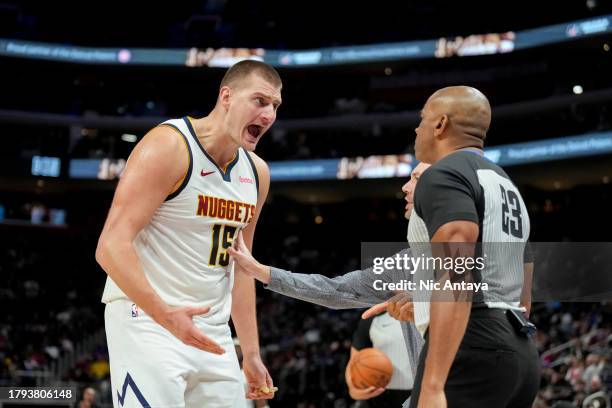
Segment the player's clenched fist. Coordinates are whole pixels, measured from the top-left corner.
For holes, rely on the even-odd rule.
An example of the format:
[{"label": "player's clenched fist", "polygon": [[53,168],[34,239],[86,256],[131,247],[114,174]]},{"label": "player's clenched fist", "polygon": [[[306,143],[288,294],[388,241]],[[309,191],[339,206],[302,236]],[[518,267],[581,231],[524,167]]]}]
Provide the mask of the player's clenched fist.
[{"label": "player's clenched fist", "polygon": [[278,389],[278,388],[273,385],[273,381],[259,355],[253,355],[251,356],[244,356],[243,363],[243,370],[248,384],[248,388],[246,397],[251,400],[268,399],[272,399]]},{"label": "player's clenched fist", "polygon": [[224,354],[225,350],[221,346],[205,335],[196,326],[193,322],[193,316],[209,313],[210,307],[169,307],[159,315],[154,317],[156,321],[184,343],[202,350],[216,354]]}]

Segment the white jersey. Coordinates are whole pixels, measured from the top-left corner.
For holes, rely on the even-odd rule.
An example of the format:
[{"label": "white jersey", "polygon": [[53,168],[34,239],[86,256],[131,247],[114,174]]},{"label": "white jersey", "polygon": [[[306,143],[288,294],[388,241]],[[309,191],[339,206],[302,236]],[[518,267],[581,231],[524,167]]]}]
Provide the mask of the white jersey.
[{"label": "white jersey", "polygon": [[370,326],[369,335],[374,348],[381,350],[391,360],[393,367],[393,374],[389,383],[386,387],[387,389],[402,390],[411,390],[413,387],[413,377],[409,357],[406,350],[406,344],[404,340],[401,323],[386,312],[374,317]]},{"label": "white jersey", "polygon": [[[139,257],[146,277],[154,289],[167,304],[173,306],[211,306],[211,310],[205,317],[207,323],[220,324],[228,322],[231,310],[231,292],[233,285],[233,265],[226,250],[231,244],[238,231],[248,225],[255,213],[258,193],[258,176],[251,158],[243,148],[238,149],[235,159],[224,169],[219,168],[199,142],[189,118],[167,120],[161,126],[171,127],[183,137],[189,150],[190,164],[181,186],[161,204],[146,227],[141,230],[134,241],[134,247]],[[102,300],[105,303],[128,298],[121,289],[108,276]]]}]

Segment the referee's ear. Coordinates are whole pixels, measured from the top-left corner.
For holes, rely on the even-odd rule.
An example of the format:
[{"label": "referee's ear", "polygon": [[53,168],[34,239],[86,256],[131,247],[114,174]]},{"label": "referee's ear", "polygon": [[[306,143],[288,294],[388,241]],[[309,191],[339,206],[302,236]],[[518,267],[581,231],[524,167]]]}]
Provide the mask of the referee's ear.
[{"label": "referee's ear", "polygon": [[448,115],[444,114],[442,114],[438,119],[436,124],[434,128],[434,136],[437,137],[444,133],[444,132],[448,126],[449,120]]}]

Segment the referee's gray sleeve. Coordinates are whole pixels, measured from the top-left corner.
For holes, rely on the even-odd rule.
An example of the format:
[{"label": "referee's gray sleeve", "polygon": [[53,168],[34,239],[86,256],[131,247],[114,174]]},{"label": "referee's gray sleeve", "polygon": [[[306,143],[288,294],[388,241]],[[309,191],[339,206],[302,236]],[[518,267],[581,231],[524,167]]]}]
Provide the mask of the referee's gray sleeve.
[{"label": "referee's gray sleeve", "polygon": [[399,282],[402,280],[411,279],[411,275],[402,270],[390,270],[376,275],[371,268],[353,271],[333,278],[318,274],[308,274],[294,273],[277,268],[271,267],[270,282],[265,288],[284,295],[330,308],[336,309],[359,308],[369,307],[387,300],[397,293],[387,290],[375,290],[374,281],[379,280],[383,283]]},{"label": "referee's gray sleeve", "polygon": [[270,277],[270,282],[265,288],[284,295],[330,308],[337,309],[369,307],[378,303],[385,301],[394,294],[387,291],[376,291],[372,286],[374,279],[369,279],[369,275],[378,276],[369,271],[357,270],[332,278],[317,274],[307,274],[295,273],[272,267]]}]

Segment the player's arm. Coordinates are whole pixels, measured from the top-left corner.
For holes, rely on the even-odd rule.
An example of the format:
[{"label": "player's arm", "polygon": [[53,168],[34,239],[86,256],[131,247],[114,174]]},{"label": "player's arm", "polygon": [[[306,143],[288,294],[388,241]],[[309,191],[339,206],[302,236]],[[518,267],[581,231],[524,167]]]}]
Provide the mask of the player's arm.
[{"label": "player's arm", "polygon": [[133,242],[138,233],[146,226],[157,209],[164,201],[181,183],[189,163],[189,155],[181,136],[169,127],[159,126],[150,131],[136,146],[131,154],[124,172],[117,187],[111,207],[96,249],[96,260],[109,276],[129,298],[157,322],[187,344],[211,352],[222,353],[223,349],[205,336],[196,328],[191,319],[193,315],[206,313],[209,307],[177,308],[169,307],[156,292],[147,280],[136,252],[133,246]]},{"label": "player's arm", "polygon": [[376,397],[383,393],[387,389],[383,388],[378,388],[373,386],[363,389],[357,388],[354,384],[351,377],[351,372],[350,368],[353,361],[358,351],[355,347],[351,347],[350,355],[350,359],[345,370],[345,380],[347,384],[351,398],[355,400],[368,400],[372,398]]},{"label": "player's arm", "polygon": [[[234,285],[232,293],[232,319],[239,337],[243,355],[259,355],[259,349],[255,302],[255,290],[254,279],[246,274],[239,272],[240,264],[236,263],[235,266]],[[259,190],[257,203],[255,212],[252,220],[242,231],[242,237],[247,248],[251,251],[253,244],[255,229],[263,206],[266,200],[269,189],[270,181],[269,169],[265,162],[253,153],[251,155],[258,174],[259,184]]]},{"label": "player's arm", "polygon": [[351,398],[355,400],[367,400],[375,397],[381,394],[385,391],[385,388],[378,388],[371,386],[365,389],[357,388],[353,382],[351,375],[351,364],[355,361],[358,351],[373,346],[369,333],[373,318],[373,317],[365,320],[361,319],[353,336],[351,349],[350,350],[350,358],[345,371],[345,380],[347,384]]},{"label": "player's arm", "polygon": [[[234,286],[232,292],[232,306],[231,317],[239,339],[244,357],[243,364],[249,387],[247,398],[271,398],[274,393],[261,393],[260,388],[265,387],[271,390],[273,386],[272,380],[261,361],[256,314],[256,300],[254,278],[238,271],[241,266],[235,262]],[[252,251],[255,230],[262,208],[269,192],[270,178],[269,168],[265,162],[255,154],[249,152],[257,172],[259,183],[258,199],[255,212],[252,221],[241,231],[240,236],[247,248]]]}]

